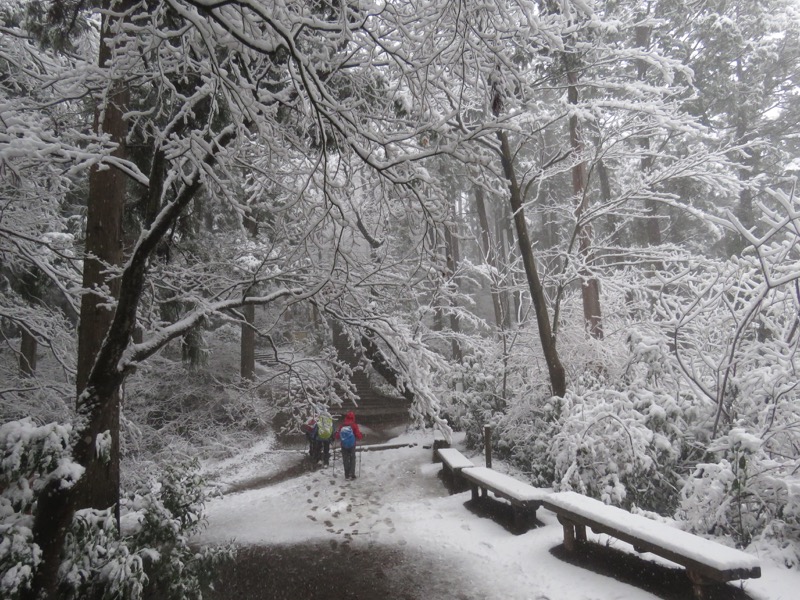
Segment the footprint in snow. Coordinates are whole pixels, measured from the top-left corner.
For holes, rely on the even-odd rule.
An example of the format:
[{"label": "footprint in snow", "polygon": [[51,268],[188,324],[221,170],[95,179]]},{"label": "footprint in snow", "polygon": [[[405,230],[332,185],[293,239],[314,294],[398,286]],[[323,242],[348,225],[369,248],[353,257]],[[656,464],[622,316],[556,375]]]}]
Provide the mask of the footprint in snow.
[{"label": "footprint in snow", "polygon": [[468,524],[464,523],[461,526],[462,529],[468,531],[470,531],[471,530]]},{"label": "footprint in snow", "polygon": [[315,498],[319,496],[320,492],[318,491],[316,491],[313,495]]},{"label": "footprint in snow", "polygon": [[316,517],[315,517],[312,515],[306,515],[308,519],[312,520],[313,521],[317,521]]},{"label": "footprint in snow", "polygon": [[327,520],[323,523],[328,527],[332,527],[333,525],[332,521],[328,520]]}]

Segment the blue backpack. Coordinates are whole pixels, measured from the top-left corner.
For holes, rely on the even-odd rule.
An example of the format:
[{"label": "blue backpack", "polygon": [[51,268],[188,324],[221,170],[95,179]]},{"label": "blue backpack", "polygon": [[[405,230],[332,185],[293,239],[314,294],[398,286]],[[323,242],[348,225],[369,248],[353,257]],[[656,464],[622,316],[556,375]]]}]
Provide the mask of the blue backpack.
[{"label": "blue backpack", "polygon": [[341,427],[339,434],[340,439],[341,447],[345,449],[350,449],[355,447],[356,439],[352,427],[348,425]]}]

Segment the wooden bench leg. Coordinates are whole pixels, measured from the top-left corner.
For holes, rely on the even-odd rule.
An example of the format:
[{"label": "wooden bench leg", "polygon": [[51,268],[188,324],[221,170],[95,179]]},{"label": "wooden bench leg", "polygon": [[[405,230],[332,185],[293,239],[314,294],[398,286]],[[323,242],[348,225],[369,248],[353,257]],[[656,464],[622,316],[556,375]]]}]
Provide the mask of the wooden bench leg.
[{"label": "wooden bench leg", "polygon": [[479,497],[479,490],[478,486],[473,484],[472,486],[471,484],[471,497],[472,501],[478,501]]},{"label": "wooden bench leg", "polygon": [[[564,547],[569,552],[574,552],[576,549],[576,537],[575,524],[570,521],[560,516],[557,518],[562,525],[564,537]],[[584,529],[584,535],[585,533],[585,527]]]},{"label": "wooden bench leg", "polygon": [[574,524],[575,533],[575,537],[576,541],[581,542],[587,542],[586,526],[582,525]]},{"label": "wooden bench leg", "polygon": [[520,533],[524,532],[526,529],[525,517],[524,512],[522,508],[516,505],[512,505],[513,513],[513,527],[515,532]]},{"label": "wooden bench leg", "polygon": [[513,509],[514,523],[514,530],[518,533],[524,533],[532,528],[535,517],[536,509],[528,506],[522,506],[512,505]]},{"label": "wooden bench leg", "polygon": [[687,569],[686,573],[692,583],[694,600],[705,600],[707,597],[707,590],[709,585],[717,583],[694,571]]}]

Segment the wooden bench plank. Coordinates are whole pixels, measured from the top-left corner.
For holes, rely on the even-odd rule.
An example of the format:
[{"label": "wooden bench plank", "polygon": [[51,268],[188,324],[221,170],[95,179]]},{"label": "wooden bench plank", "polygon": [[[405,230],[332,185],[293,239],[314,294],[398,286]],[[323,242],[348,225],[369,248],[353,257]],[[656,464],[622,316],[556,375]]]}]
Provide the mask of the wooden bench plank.
[{"label": "wooden bench plank", "polygon": [[438,450],[438,454],[444,464],[445,463],[450,469],[457,470],[469,467],[475,467],[474,463],[468,458],[462,454],[459,450],[452,448],[443,448]]},{"label": "wooden bench plank", "polygon": [[565,546],[568,550],[574,549],[576,541],[585,541],[585,528],[589,527],[596,533],[604,533],[632,545],[637,552],[650,552],[685,567],[694,587],[696,598],[702,598],[704,594],[702,586],[708,583],[760,577],[761,572],[758,558],[741,551],[694,535],[676,528],[601,502],[574,492],[554,493],[544,499],[543,506],[556,513],[564,528]]},{"label": "wooden bench plank", "polygon": [[468,487],[461,476],[461,471],[466,468],[473,468],[475,465],[471,460],[462,454],[459,450],[451,448],[440,448],[435,452],[442,463],[442,476],[444,480],[451,492],[463,491]]},{"label": "wooden bench plank", "polygon": [[549,491],[534,487],[510,476],[485,467],[476,467],[462,472],[465,477],[480,487],[491,490],[497,495],[505,498],[512,502],[525,503],[534,503],[538,507],[549,494]]},{"label": "wooden bench plank", "polygon": [[543,500],[550,492],[534,487],[510,476],[485,467],[462,468],[461,473],[463,478],[469,481],[472,488],[472,497],[474,501],[479,499],[481,489],[485,498],[487,491],[492,491],[495,496],[506,499],[511,503],[514,513],[514,527],[516,531],[523,532],[531,527],[535,518],[536,511],[542,504]]}]

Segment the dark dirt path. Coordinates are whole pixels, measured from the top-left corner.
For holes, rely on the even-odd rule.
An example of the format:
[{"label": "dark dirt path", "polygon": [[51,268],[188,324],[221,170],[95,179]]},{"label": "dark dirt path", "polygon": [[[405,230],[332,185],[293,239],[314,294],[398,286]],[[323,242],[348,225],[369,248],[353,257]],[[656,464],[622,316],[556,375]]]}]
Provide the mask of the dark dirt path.
[{"label": "dark dirt path", "polygon": [[376,545],[368,548],[351,547],[347,544],[300,544],[290,546],[250,547],[240,550],[236,561],[221,570],[215,592],[210,595],[211,600],[483,600],[486,596],[448,591],[458,587],[457,573],[437,571],[432,563],[397,548]]}]

